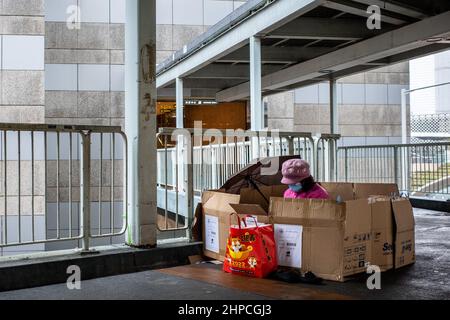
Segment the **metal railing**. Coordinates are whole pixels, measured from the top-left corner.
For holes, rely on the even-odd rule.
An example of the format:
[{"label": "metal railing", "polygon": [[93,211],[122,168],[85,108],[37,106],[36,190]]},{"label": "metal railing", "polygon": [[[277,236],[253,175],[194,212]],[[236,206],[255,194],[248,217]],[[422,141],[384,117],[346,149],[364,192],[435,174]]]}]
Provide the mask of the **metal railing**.
[{"label": "metal railing", "polygon": [[362,146],[342,147],[338,149],[338,180],[343,181],[367,183],[397,183],[401,191],[413,195],[450,195],[450,143],[429,143],[425,144],[410,144],[388,145]]},{"label": "metal railing", "polygon": [[120,127],[14,124],[0,124],[0,224],[0,248],[53,243],[77,239],[83,251],[89,251],[91,239],[109,238],[122,235],[127,231],[127,186],[128,182],[127,171],[127,139]]},{"label": "metal railing", "polygon": [[[200,196],[204,190],[213,190],[221,188],[230,177],[257,159],[269,157],[288,155],[299,155],[310,163],[315,175],[324,181],[334,181],[336,176],[336,155],[338,135],[323,135],[317,138],[310,133],[237,131],[231,130],[211,130],[177,129],[162,128],[157,136],[159,142],[157,187],[161,194],[158,198],[158,206],[164,210],[163,223],[158,225],[159,231],[164,232],[189,229],[189,221],[192,221],[194,198]],[[179,219],[184,219],[184,223],[179,226]],[[174,214],[173,221],[169,218],[170,214]]]}]

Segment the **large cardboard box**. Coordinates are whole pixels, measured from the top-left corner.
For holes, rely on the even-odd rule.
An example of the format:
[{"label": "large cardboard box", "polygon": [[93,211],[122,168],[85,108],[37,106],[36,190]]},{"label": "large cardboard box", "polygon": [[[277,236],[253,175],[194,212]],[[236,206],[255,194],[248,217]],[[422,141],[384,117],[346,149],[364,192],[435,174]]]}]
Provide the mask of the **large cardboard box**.
[{"label": "large cardboard box", "polygon": [[[280,265],[299,268],[304,272],[310,271],[327,280],[344,281],[351,276],[365,271],[368,264],[377,265],[384,271],[414,263],[415,259],[414,228],[414,218],[411,204],[408,199],[400,198],[392,199],[392,195],[398,194],[398,186],[391,184],[321,183],[330,193],[330,200],[283,199],[282,196],[287,187],[283,186],[262,187],[259,193],[253,189],[242,189],[240,195],[227,194],[222,191],[207,191],[202,194],[204,255],[223,262],[230,223],[230,214],[235,212],[243,216],[248,214],[256,216],[259,223],[273,223],[278,247]],[[338,194],[343,202],[338,204],[335,200]],[[266,199],[271,199],[269,208]]]},{"label": "large cardboard box", "polygon": [[324,279],[336,281],[345,281],[346,277],[365,271],[371,257],[371,244],[370,240],[371,226],[371,214],[369,202],[365,199],[347,201],[339,204],[329,200],[294,199],[272,198],[270,212],[270,218],[276,229],[284,226],[295,225],[302,227],[301,245],[295,250],[300,250],[301,264],[293,267],[300,268],[304,273],[309,271]]},{"label": "large cardboard box", "polygon": [[409,199],[404,198],[392,199],[392,205],[395,221],[395,249],[394,254],[395,260],[394,265],[396,269],[415,263],[415,221],[412,206]]},{"label": "large cardboard box", "polygon": [[229,233],[230,221],[230,215],[237,212],[242,217],[246,215],[255,215],[259,223],[269,223],[268,212],[269,204],[265,199],[269,199],[273,196],[281,197],[288,186],[271,186],[269,187],[261,187],[259,191],[253,189],[243,188],[240,195],[228,194],[220,191],[203,191],[202,198],[203,235],[204,249],[204,255],[213,259],[223,261],[225,257],[227,238]]},{"label": "large cardboard box", "polygon": [[371,208],[371,235],[372,257],[370,261],[372,265],[379,266],[382,272],[393,269],[394,241],[394,234],[393,217],[391,199],[387,196],[371,197],[369,200]]}]

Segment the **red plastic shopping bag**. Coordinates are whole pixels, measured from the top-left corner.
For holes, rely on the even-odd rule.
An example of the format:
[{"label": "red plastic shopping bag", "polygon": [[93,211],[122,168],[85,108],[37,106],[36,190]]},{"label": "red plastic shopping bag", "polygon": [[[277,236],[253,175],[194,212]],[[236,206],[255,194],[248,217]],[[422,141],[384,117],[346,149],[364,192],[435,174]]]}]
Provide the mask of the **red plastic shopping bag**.
[{"label": "red plastic shopping bag", "polygon": [[225,272],[244,275],[254,277],[261,278],[265,277],[277,269],[277,257],[273,225],[263,224],[259,225],[254,217],[247,216],[248,219],[254,219],[255,223],[254,226],[247,226],[245,219],[241,220],[237,214],[233,214],[229,217],[236,216],[238,221],[238,225],[231,225],[227,242],[226,255],[223,268]]}]

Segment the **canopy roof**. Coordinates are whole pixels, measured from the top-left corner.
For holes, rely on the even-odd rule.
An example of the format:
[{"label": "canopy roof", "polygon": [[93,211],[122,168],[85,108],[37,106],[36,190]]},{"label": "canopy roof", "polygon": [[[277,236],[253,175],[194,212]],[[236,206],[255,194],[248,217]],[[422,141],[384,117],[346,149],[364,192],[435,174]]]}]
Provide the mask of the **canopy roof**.
[{"label": "canopy roof", "polygon": [[[262,84],[263,96],[353,74],[415,58],[450,48],[450,1],[445,0],[284,0],[250,0],[157,67],[158,97],[169,99],[175,99],[175,78],[182,78],[186,97],[199,98],[212,98],[222,102],[246,99],[250,96],[250,78],[249,63],[250,57],[249,38],[255,35],[261,38],[262,46]],[[378,5],[381,9],[382,17],[381,29],[370,30],[367,26],[367,9],[369,5]]]}]

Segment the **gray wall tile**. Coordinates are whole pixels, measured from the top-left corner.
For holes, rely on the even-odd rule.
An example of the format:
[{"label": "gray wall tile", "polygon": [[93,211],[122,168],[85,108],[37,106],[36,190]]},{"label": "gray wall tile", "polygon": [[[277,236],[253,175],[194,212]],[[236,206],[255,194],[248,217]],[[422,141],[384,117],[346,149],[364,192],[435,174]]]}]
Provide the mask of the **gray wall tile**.
[{"label": "gray wall tile", "polygon": [[365,102],[365,85],[363,84],[343,84],[342,87],[343,87],[342,92],[343,90],[342,97],[342,103],[345,104],[364,104]]},{"label": "gray wall tile", "polygon": [[40,17],[16,16],[2,16],[0,23],[0,29],[2,34],[19,35],[45,35],[45,25],[44,20]]},{"label": "gray wall tile", "polygon": [[387,84],[366,84],[366,104],[375,104],[386,105],[388,102],[388,89]]},{"label": "gray wall tile", "polygon": [[232,1],[212,0],[204,0],[204,25],[213,25],[220,21],[234,10]]},{"label": "gray wall tile", "polygon": [[78,0],[45,0],[45,17],[46,21],[66,22],[68,16],[67,12],[67,8],[70,6],[75,6],[78,4]]},{"label": "gray wall tile", "polygon": [[110,11],[109,0],[79,0],[79,2],[81,13],[81,22],[98,23],[109,23],[109,13]]},{"label": "gray wall tile", "polygon": [[5,70],[44,70],[44,36],[3,35],[2,38],[2,68]]},{"label": "gray wall tile", "polygon": [[302,104],[318,104],[319,102],[319,89],[318,85],[312,85],[295,90],[295,103]]},{"label": "gray wall tile", "polygon": [[80,91],[110,91],[110,69],[108,65],[78,65],[78,87]]},{"label": "gray wall tile", "polygon": [[157,13],[156,18],[156,23],[159,24],[164,24],[171,25],[173,21],[173,18],[172,1],[162,0],[156,0],[156,9]]},{"label": "gray wall tile", "polygon": [[59,90],[68,91],[76,91],[78,87],[77,81],[78,77],[78,66],[75,64],[47,64],[45,68],[45,86],[46,90],[53,91]]},{"label": "gray wall tile", "polygon": [[2,73],[2,82],[1,89],[2,103],[5,105],[22,105],[26,106],[39,105],[44,105],[44,71],[4,71]]},{"label": "gray wall tile", "polygon": [[6,15],[27,15],[44,16],[44,0],[6,0],[2,0],[3,4],[3,8],[2,12]]},{"label": "gray wall tile", "polygon": [[173,24],[178,25],[204,25],[203,18],[203,0],[192,0],[188,1],[182,0],[173,0]]}]

